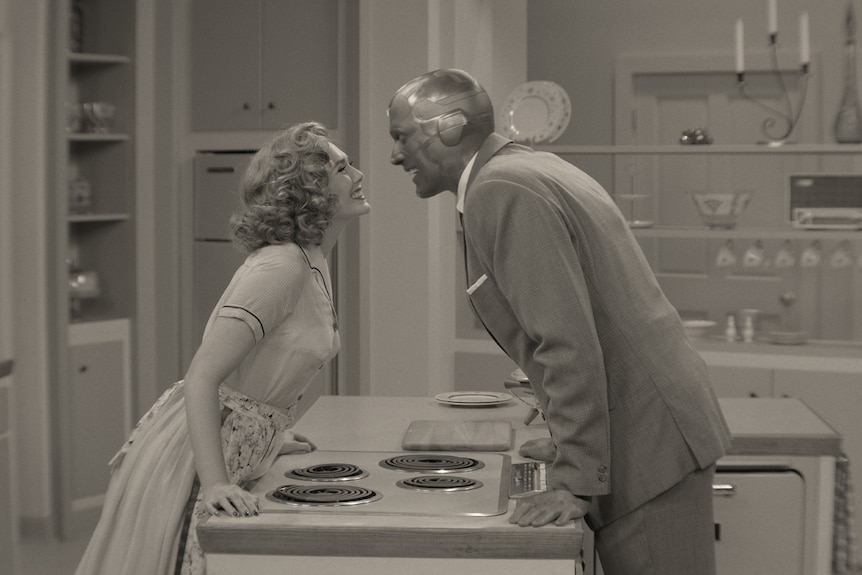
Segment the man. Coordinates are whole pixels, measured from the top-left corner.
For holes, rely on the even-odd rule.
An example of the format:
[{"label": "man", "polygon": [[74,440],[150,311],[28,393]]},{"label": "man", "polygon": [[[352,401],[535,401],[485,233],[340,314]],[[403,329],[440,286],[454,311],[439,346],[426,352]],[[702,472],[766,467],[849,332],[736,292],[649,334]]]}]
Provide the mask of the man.
[{"label": "man", "polygon": [[447,190],[455,193],[464,228],[468,299],[491,336],[527,375],[547,421],[551,440],[526,442],[521,448],[522,455],[549,460],[548,491],[519,501],[509,521],[521,526],[562,525],[582,516],[595,533],[596,546],[606,575],[643,573],[691,575],[715,574],[712,486],[715,463],[731,442],[703,361],[687,340],[678,314],[665,297],[628,226],[608,193],[590,176],[556,156],[516,144],[495,133],[492,103],[481,85],[464,71],[450,69],[433,71],[408,82],[395,93],[387,111],[394,145],[390,161],[412,173],[417,195],[425,199]]}]

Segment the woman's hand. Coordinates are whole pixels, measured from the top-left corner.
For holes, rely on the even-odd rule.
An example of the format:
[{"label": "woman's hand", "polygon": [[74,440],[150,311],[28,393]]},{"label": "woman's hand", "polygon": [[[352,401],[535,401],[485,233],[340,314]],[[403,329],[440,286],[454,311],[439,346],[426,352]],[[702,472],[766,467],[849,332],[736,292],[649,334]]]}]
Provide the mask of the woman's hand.
[{"label": "woman's hand", "polygon": [[206,511],[218,517],[220,509],[233,516],[250,516],[259,514],[259,502],[257,497],[237,485],[229,483],[218,483],[202,490],[202,502]]},{"label": "woman's hand", "polygon": [[556,448],[551,438],[541,438],[527,441],[520,446],[519,453],[521,456],[547,462],[553,462],[556,455]]},{"label": "woman's hand", "polygon": [[278,454],[283,455],[291,453],[306,453],[314,451],[316,447],[313,443],[304,436],[300,434],[296,434],[290,431],[285,431],[283,443]]}]

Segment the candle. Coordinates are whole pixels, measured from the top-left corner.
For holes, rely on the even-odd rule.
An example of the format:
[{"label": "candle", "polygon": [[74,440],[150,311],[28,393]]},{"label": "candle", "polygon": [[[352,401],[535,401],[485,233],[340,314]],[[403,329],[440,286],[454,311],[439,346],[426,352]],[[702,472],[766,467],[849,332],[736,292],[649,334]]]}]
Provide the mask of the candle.
[{"label": "candle", "polygon": [[736,71],[738,75],[744,72],[744,28],[742,19],[737,19],[735,30],[736,50]]},{"label": "candle", "polygon": [[803,66],[809,64],[810,60],[809,28],[809,20],[807,11],[803,11],[800,15],[799,20],[800,48],[800,62]]},{"label": "candle", "polygon": [[777,21],[777,0],[768,0],[768,31],[770,35],[776,35],[778,30]]}]

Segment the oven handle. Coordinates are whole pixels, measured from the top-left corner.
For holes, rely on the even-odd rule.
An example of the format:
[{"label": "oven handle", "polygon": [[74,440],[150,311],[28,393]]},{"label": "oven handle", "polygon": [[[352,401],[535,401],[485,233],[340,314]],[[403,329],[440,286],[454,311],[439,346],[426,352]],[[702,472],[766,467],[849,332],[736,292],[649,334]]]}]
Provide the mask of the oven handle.
[{"label": "oven handle", "polygon": [[736,486],[732,484],[713,484],[713,495],[716,496],[727,497],[731,497],[736,495]]}]

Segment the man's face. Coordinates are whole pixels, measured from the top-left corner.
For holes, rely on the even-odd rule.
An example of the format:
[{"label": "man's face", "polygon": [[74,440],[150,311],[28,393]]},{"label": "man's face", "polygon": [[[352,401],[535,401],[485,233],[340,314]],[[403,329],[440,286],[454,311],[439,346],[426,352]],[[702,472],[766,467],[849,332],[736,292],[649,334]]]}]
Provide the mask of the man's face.
[{"label": "man's face", "polygon": [[463,165],[460,158],[460,151],[458,147],[448,147],[442,143],[436,132],[436,123],[432,121],[422,125],[413,117],[412,108],[406,96],[397,95],[389,108],[390,134],[394,142],[390,160],[392,164],[403,167],[405,171],[412,173],[417,195],[421,198],[430,198],[444,191],[456,192]]}]

